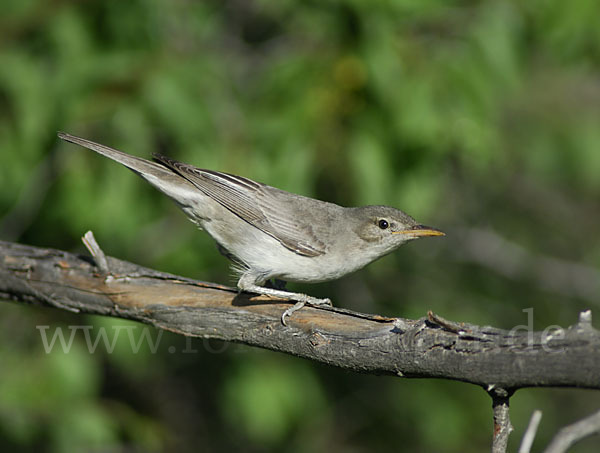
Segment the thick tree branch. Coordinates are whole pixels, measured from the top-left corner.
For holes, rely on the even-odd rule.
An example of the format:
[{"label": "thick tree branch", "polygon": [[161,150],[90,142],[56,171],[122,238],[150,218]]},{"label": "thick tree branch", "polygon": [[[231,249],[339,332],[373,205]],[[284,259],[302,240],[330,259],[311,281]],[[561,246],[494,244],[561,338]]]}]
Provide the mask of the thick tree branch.
[{"label": "thick tree branch", "polygon": [[522,387],[541,386],[560,386],[600,388],[600,334],[592,326],[589,312],[574,326],[549,332],[508,331],[495,328],[446,321],[435,315],[416,320],[367,315],[336,308],[305,308],[291,316],[288,328],[281,325],[280,316],[290,303],[242,293],[224,286],[196,281],[144,268],[107,256],[109,274],[103,273],[95,265],[93,259],[55,250],[38,248],[0,241],[0,298],[55,307],[68,310],[132,319],[185,335],[234,341],[288,353],[356,371],[411,377],[437,377],[473,383],[490,390],[496,388],[510,392]]}]

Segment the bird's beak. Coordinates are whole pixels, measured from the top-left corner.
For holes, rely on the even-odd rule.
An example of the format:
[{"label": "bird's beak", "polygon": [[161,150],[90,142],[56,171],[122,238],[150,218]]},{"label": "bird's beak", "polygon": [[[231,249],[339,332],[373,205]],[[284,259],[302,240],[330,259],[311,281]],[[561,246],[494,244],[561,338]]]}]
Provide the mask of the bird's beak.
[{"label": "bird's beak", "polygon": [[404,234],[408,235],[412,237],[439,236],[445,236],[445,233],[435,228],[423,225],[414,225],[411,229],[398,231],[393,231],[392,234]]}]

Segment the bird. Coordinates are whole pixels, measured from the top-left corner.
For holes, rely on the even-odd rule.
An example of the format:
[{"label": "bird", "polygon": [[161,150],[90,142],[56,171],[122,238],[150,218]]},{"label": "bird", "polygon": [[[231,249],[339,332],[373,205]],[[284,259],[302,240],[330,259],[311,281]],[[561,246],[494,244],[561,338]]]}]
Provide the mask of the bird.
[{"label": "bird", "polygon": [[281,314],[281,323],[287,326],[286,319],[307,304],[314,306],[331,306],[331,301],[285,290],[285,282],[316,283],[334,280],[358,270],[412,240],[424,237],[445,235],[441,230],[421,224],[399,209],[381,205],[347,207],[288,192],[241,176],[196,167],[153,152],[153,161],[131,155],[92,141],[63,132],[57,132],[60,139],[82,146],[121,164],[130,169],[173,200],[196,225],[207,232],[215,241],[220,252],[233,262],[233,269],[239,277],[237,287],[241,291],[287,300],[296,303]]}]

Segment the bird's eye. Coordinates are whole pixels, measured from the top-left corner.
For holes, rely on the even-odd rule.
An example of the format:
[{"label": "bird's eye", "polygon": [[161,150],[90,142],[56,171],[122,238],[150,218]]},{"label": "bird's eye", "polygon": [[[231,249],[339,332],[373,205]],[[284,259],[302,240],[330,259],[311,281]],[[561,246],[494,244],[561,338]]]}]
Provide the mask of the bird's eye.
[{"label": "bird's eye", "polygon": [[389,222],[384,219],[380,219],[378,222],[378,224],[379,228],[383,230],[383,229],[387,229],[389,226]]}]

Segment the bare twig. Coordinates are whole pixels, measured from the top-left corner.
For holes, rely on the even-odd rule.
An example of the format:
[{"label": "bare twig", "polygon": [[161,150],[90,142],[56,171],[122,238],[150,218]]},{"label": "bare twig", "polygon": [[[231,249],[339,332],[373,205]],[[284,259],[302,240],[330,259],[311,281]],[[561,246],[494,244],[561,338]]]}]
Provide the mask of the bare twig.
[{"label": "bare twig", "polygon": [[506,453],[509,436],[513,429],[509,416],[509,399],[512,394],[512,392],[502,388],[492,388],[488,392],[492,398],[494,427],[493,434],[492,453]]},{"label": "bare twig", "polygon": [[88,231],[82,238],[84,244],[90,253],[94,258],[97,266],[100,271],[105,274],[109,273],[109,269],[108,264],[106,257],[104,253],[98,244],[96,240],[92,231]]},{"label": "bare twig", "polygon": [[430,322],[443,328],[450,332],[456,333],[458,335],[464,335],[469,332],[465,328],[464,323],[458,323],[451,321],[447,320],[436,314],[431,310],[427,312],[427,317]]},{"label": "bare twig", "polygon": [[524,435],[519,449],[519,453],[530,453],[531,448],[537,432],[538,427],[542,417],[542,412],[539,410],[535,410],[532,415],[528,426],[526,431]]},{"label": "bare twig", "polygon": [[595,434],[600,434],[600,410],[583,419],[575,423],[562,428],[555,436],[548,447],[544,451],[544,453],[564,453],[575,443],[585,438]]}]

